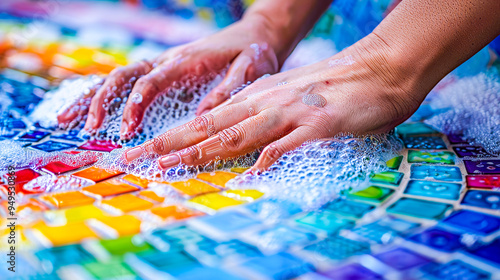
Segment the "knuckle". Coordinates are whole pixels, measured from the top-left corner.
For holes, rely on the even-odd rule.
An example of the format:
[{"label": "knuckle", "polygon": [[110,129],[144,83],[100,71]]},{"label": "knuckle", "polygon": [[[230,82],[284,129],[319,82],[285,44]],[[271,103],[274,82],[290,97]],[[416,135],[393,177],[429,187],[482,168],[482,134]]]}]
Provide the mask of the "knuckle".
[{"label": "knuckle", "polygon": [[169,152],[170,152],[170,148],[172,145],[172,141],[171,136],[170,138],[168,134],[163,134],[159,136],[151,140],[150,140],[144,144],[144,148],[147,152],[151,152],[159,154],[163,154]]},{"label": "knuckle", "polygon": [[197,145],[193,145],[179,152],[183,164],[189,165],[193,165],[197,163],[202,157],[202,153],[201,148]]},{"label": "knuckle", "polygon": [[245,129],[241,124],[237,124],[234,126],[226,129],[220,132],[219,131],[219,136],[221,143],[222,146],[226,149],[230,151],[235,151],[239,150],[240,147],[246,134]]},{"label": "knuckle", "polygon": [[206,133],[209,137],[215,133],[214,118],[212,114],[208,114],[201,116],[197,117],[192,121],[188,123],[188,128],[191,132],[198,133]]},{"label": "knuckle", "polygon": [[265,156],[268,158],[276,160],[277,159],[281,157],[286,151],[284,147],[283,146],[276,143],[268,146],[267,147],[264,152]]}]

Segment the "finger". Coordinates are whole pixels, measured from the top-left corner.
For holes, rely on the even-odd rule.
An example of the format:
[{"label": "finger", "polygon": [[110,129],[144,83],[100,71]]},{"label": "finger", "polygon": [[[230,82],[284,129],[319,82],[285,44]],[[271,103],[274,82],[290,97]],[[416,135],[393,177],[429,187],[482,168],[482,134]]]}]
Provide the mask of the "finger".
[{"label": "finger", "polygon": [[95,86],[88,88],[88,92],[84,92],[83,97],[70,104],[63,107],[58,111],[57,116],[58,123],[60,127],[66,128],[70,127],[70,124],[74,124],[82,120],[77,117],[84,117],[88,112],[90,104],[92,98],[96,93],[98,89],[102,84],[102,82],[98,82]]},{"label": "finger", "polygon": [[267,169],[275,162],[284,154],[297,148],[302,145],[306,141],[319,138],[317,130],[307,126],[300,126],[284,137],[266,146],[260,155],[257,161],[254,165],[250,170],[250,172],[254,172],[263,171]]},{"label": "finger", "polygon": [[214,160],[232,158],[252,151],[263,145],[268,143],[274,140],[280,131],[286,131],[287,128],[282,121],[280,125],[275,123],[274,118],[270,118],[270,114],[264,112],[256,116],[247,119],[229,128],[223,130],[217,134],[202,142],[172,154],[170,154],[159,159],[159,164],[161,168],[166,169],[173,167],[179,164],[185,164],[190,166],[202,164]]},{"label": "finger", "polygon": [[235,60],[231,64],[231,66],[223,81],[215,88],[203,99],[198,108],[196,114],[200,115],[212,109],[231,97],[231,93],[244,85],[248,82],[252,82],[258,78],[266,74],[272,74],[278,72],[278,64],[276,56],[273,50],[266,44],[259,45],[253,44],[237,56]]},{"label": "finger", "polygon": [[173,150],[180,150],[196,144],[210,137],[218,132],[231,126],[249,117],[245,105],[240,104],[223,107],[217,114],[208,114],[200,116],[189,122],[176,128],[172,129],[161,135],[153,139],[148,141],[142,145],[129,150],[125,154],[127,161],[131,161],[139,157],[144,153],[152,153],[162,155],[169,153]]},{"label": "finger", "polygon": [[92,99],[89,110],[89,113],[86,124],[84,129],[89,131],[94,130],[100,127],[105,116],[110,103],[117,97],[124,98],[131,86],[139,76],[147,74],[152,68],[151,64],[144,60],[127,66],[118,68],[112,71],[104,83],[100,88]]}]

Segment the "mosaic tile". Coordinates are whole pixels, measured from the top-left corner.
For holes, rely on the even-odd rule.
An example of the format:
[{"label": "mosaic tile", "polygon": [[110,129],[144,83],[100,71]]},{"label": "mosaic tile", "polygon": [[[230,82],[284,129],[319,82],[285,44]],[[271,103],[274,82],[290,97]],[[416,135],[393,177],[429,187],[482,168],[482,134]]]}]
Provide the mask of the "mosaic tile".
[{"label": "mosaic tile", "polygon": [[138,190],[136,187],[132,186],[121,181],[114,179],[109,180],[105,181],[84,188],[81,190],[91,194],[100,196],[105,197],[113,195],[121,194],[130,192]]},{"label": "mosaic tile", "polygon": [[65,219],[67,223],[82,222],[86,220],[91,218],[95,218],[104,217],[105,213],[99,208],[93,205],[83,205],[85,206],[80,206],[69,208],[54,211],[45,213],[45,216],[50,220],[61,218]]},{"label": "mosaic tile", "polygon": [[329,233],[334,233],[340,230],[345,228],[352,227],[354,223],[352,221],[340,218],[334,213],[329,211],[317,211],[313,212],[310,212],[294,221],[300,226],[305,226],[306,228],[310,228],[325,231]]},{"label": "mosaic tile", "polygon": [[323,209],[334,212],[347,217],[361,218],[365,214],[374,209],[374,206],[366,204],[353,201],[343,200],[336,200],[329,203],[323,207]]},{"label": "mosaic tile", "polygon": [[492,155],[487,152],[483,147],[477,146],[463,146],[461,147],[453,147],[453,149],[457,155],[461,158],[466,157],[492,157]]},{"label": "mosaic tile", "polygon": [[73,223],[62,226],[50,227],[51,226],[41,225],[34,227],[41,233],[50,241],[53,246],[59,246],[82,242],[83,240],[91,238],[98,238],[95,232],[90,229],[86,224],[82,222]]},{"label": "mosaic tile", "polygon": [[58,161],[54,162],[52,162],[42,167],[43,170],[47,172],[49,172],[56,175],[60,175],[60,174],[78,169],[83,166],[74,166],[68,165],[62,162]]},{"label": "mosaic tile", "polygon": [[15,138],[17,139],[17,140],[25,142],[37,142],[41,140],[50,134],[49,132],[41,131],[30,131],[23,133]]},{"label": "mosaic tile", "polygon": [[355,255],[359,255],[366,254],[370,252],[370,246],[368,243],[356,241],[339,236],[330,236],[325,239],[311,245],[305,247],[304,249],[329,258],[333,260],[339,260],[347,258]]},{"label": "mosaic tile", "polygon": [[[25,169],[21,170],[15,171],[15,175],[14,175],[16,179],[16,183],[28,182],[42,175],[39,174],[39,173],[31,169]],[[7,174],[3,176],[5,177],[6,182],[9,176]]]},{"label": "mosaic tile", "polygon": [[202,223],[214,229],[227,233],[235,232],[250,227],[260,224],[259,222],[240,213],[231,211],[226,211],[212,216],[206,216],[198,219],[197,221]]},{"label": "mosaic tile", "polygon": [[145,210],[153,207],[153,203],[140,198],[132,194],[124,194],[108,199],[102,200],[102,205],[109,205],[123,212],[137,211],[141,210]]},{"label": "mosaic tile", "polygon": [[182,251],[178,252],[172,252],[145,252],[137,254],[137,256],[142,262],[146,263],[155,269],[161,271],[165,272],[173,276],[177,276],[180,275],[186,271],[189,271],[197,267],[202,267],[195,258],[186,253]]},{"label": "mosaic tile", "polygon": [[403,248],[397,248],[392,250],[374,255],[374,257],[391,267],[398,270],[405,270],[428,263],[431,261],[430,259],[407,249]]},{"label": "mosaic tile", "polygon": [[443,223],[448,224],[452,226],[463,230],[481,235],[487,235],[499,230],[500,228],[500,218],[495,216],[490,215],[467,210],[462,210],[455,212],[444,220],[443,219]]},{"label": "mosaic tile", "polygon": [[198,180],[192,179],[188,179],[190,180],[171,183],[170,184],[170,185],[183,194],[190,196],[194,196],[213,192],[218,192],[219,190],[220,189],[216,188]]},{"label": "mosaic tile", "polygon": [[461,235],[452,233],[438,228],[431,228],[412,236],[409,239],[413,241],[427,246],[440,251],[449,252],[453,252],[465,246],[461,242]]},{"label": "mosaic tile", "polygon": [[278,226],[260,231],[256,233],[255,237],[256,245],[264,250],[268,250],[272,251],[277,250],[281,250],[293,244],[293,245],[310,243],[312,241],[316,240],[316,236],[312,233],[301,231],[290,227],[279,225]]},{"label": "mosaic tile", "polygon": [[404,174],[400,172],[387,171],[385,172],[378,173],[374,175],[370,178],[371,183],[372,182],[379,183],[383,183],[398,186],[401,181],[404,175]]},{"label": "mosaic tile", "polygon": [[249,189],[236,189],[234,190],[227,190],[223,192],[225,196],[231,197],[240,200],[245,200],[252,201],[257,199],[263,196],[265,194],[257,190]]},{"label": "mosaic tile", "polygon": [[460,195],[460,191],[462,186],[460,184],[450,183],[435,182],[419,180],[410,180],[406,189],[405,188],[405,193],[417,196],[421,196],[432,197],[451,200],[457,200]]},{"label": "mosaic tile", "polygon": [[182,280],[190,280],[209,279],[232,280],[240,280],[244,279],[229,273],[229,272],[222,270],[218,268],[208,267],[196,267],[189,270],[177,276],[177,279]]},{"label": "mosaic tile", "polygon": [[462,181],[462,176],[461,172],[459,168],[455,166],[447,166],[425,165],[419,165],[413,164],[415,165],[411,165],[411,172],[410,179],[432,179],[440,181],[458,182]]},{"label": "mosaic tile", "polygon": [[359,264],[353,263],[345,266],[333,268],[321,273],[321,274],[325,276],[329,279],[344,280],[352,280],[356,279],[369,280],[375,280],[384,279],[382,276],[370,270]]},{"label": "mosaic tile", "polygon": [[56,139],[69,141],[74,142],[83,142],[84,140],[78,137],[78,135],[80,131],[74,130],[70,130],[60,134],[53,134],[49,137],[52,139]]},{"label": "mosaic tile", "polygon": [[207,207],[214,210],[220,210],[220,209],[232,206],[240,205],[244,203],[243,201],[238,200],[218,194],[219,193],[208,193],[210,194],[206,194],[195,197],[189,200],[189,202],[198,204],[202,206]]},{"label": "mosaic tile", "polygon": [[423,123],[419,122],[415,123],[405,123],[400,125],[396,128],[396,132],[400,135],[404,136],[407,135],[417,135],[432,134],[436,134],[440,133],[431,127]]},{"label": "mosaic tile", "polygon": [[480,160],[476,161],[466,160],[464,162],[466,169],[469,174],[500,174],[500,160]]},{"label": "mosaic tile", "polygon": [[192,217],[205,215],[203,213],[196,211],[188,209],[180,205],[171,205],[169,206],[165,206],[155,207],[150,210],[151,212],[152,213],[166,220],[179,220],[186,219]]},{"label": "mosaic tile", "polygon": [[403,156],[397,156],[387,161],[386,164],[388,168],[394,170],[398,170],[402,162],[403,158]]},{"label": "mosaic tile", "polygon": [[56,193],[42,196],[41,199],[49,203],[58,208],[70,207],[91,204],[96,200],[78,191],[72,191],[70,192]]},{"label": "mosaic tile", "polygon": [[48,262],[55,268],[72,264],[83,264],[95,261],[94,257],[89,253],[79,244],[72,244],[70,245],[60,246],[51,248],[43,249],[34,253],[35,256],[41,261]]},{"label": "mosaic tile", "polygon": [[151,190],[150,190],[139,191],[139,195],[150,200],[161,203],[165,201],[165,198],[161,196],[158,195],[155,191]]},{"label": "mosaic tile", "polygon": [[73,149],[77,147],[76,145],[60,142],[50,140],[36,145],[34,145],[29,146],[34,149],[40,150],[46,152],[53,152],[66,150]]},{"label": "mosaic tile", "polygon": [[418,163],[441,164],[455,164],[455,157],[454,153],[447,151],[422,151],[408,150],[408,163]]},{"label": "mosaic tile", "polygon": [[115,256],[122,256],[128,253],[137,253],[151,250],[155,249],[150,245],[140,236],[136,235],[137,236],[129,236],[121,237],[116,239],[112,239],[100,240],[99,243],[110,255]]},{"label": "mosaic tile", "polygon": [[91,140],[78,147],[79,149],[84,150],[98,151],[105,152],[109,152],[115,149],[120,148],[121,148],[121,145],[117,145],[112,143],[108,141],[92,140]]},{"label": "mosaic tile", "polygon": [[387,208],[387,212],[391,213],[404,215],[427,219],[439,219],[443,217],[452,207],[451,205],[447,204],[434,202],[415,199],[407,198],[402,198]]},{"label": "mosaic tile", "polygon": [[500,238],[498,238],[489,243],[490,244],[485,244],[476,248],[470,249],[469,248],[468,253],[476,257],[491,263],[495,265],[500,267],[500,254],[497,252],[500,252]]},{"label": "mosaic tile", "polygon": [[429,276],[435,277],[436,279],[449,280],[461,279],[480,280],[486,280],[490,279],[491,275],[490,273],[481,270],[460,260],[454,260],[444,264],[434,263],[430,263],[422,267],[421,270]]},{"label": "mosaic tile", "polygon": [[309,264],[298,258],[286,253],[281,253],[273,255],[260,257],[252,259],[242,264],[242,266],[247,267],[256,271],[263,275],[270,277],[273,279],[289,279],[294,278],[303,274],[314,270],[313,266]]},{"label": "mosaic tile", "polygon": [[97,182],[110,178],[123,173],[123,172],[118,171],[114,171],[112,172],[92,166],[93,167],[90,167],[72,174],[72,175],[92,180],[92,181]]},{"label": "mosaic tile", "polygon": [[466,177],[467,185],[468,187],[477,188],[486,188],[490,189],[495,188],[500,188],[500,176],[492,175],[467,175]]},{"label": "mosaic tile", "polygon": [[237,174],[221,171],[216,171],[213,173],[201,173],[197,175],[197,179],[199,179],[213,184],[224,188],[226,183],[237,176]]},{"label": "mosaic tile", "polygon": [[473,190],[469,190],[465,195],[462,201],[462,204],[476,207],[499,210],[500,208],[500,192],[487,191]]},{"label": "mosaic tile", "polygon": [[420,136],[422,137],[403,137],[402,139],[404,143],[406,148],[411,149],[445,149],[447,148],[445,143],[440,136],[430,136],[424,137]]},{"label": "mosaic tile", "polygon": [[139,233],[141,230],[141,221],[134,216],[130,215],[124,215],[120,216],[101,217],[97,218],[98,221],[114,230],[118,236],[125,236]]},{"label": "mosaic tile", "polygon": [[151,182],[149,180],[143,179],[134,175],[130,174],[128,174],[123,177],[120,179],[142,188],[148,188],[148,184]]},{"label": "mosaic tile", "polygon": [[262,199],[248,205],[246,208],[258,216],[264,217],[270,219],[280,219],[287,218],[298,213],[302,211],[299,205],[291,202],[287,201],[272,199]]},{"label": "mosaic tile", "polygon": [[139,279],[134,270],[130,268],[127,264],[118,259],[112,259],[105,262],[95,262],[83,263],[83,267],[90,273],[90,275],[96,279]]},{"label": "mosaic tile", "polygon": [[350,192],[347,196],[348,198],[353,199],[360,200],[368,202],[377,203],[377,204],[382,202],[394,193],[395,192],[391,189],[377,186],[369,186],[369,187],[359,191],[354,192]]}]

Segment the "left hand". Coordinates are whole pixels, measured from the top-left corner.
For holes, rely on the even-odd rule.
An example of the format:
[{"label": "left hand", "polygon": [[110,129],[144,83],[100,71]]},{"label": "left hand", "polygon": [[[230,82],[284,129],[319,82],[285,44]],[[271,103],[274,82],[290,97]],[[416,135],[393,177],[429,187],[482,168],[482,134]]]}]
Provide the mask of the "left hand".
[{"label": "left hand", "polygon": [[418,107],[427,92],[410,76],[403,76],[395,65],[400,65],[400,61],[395,63],[390,51],[375,37],[368,37],[329,59],[312,65],[277,74],[265,79],[257,81],[205,115],[200,116],[186,124],[170,130],[156,138],[126,152],[126,160],[131,161],[138,157],[144,152],[166,155],[159,159],[159,165],[166,170],[179,164],[197,165],[220,159],[233,158],[267,145],[252,170],[265,170],[286,152],[295,149],[308,140],[331,137],[343,132],[359,135],[384,132],[391,129],[411,115]]}]

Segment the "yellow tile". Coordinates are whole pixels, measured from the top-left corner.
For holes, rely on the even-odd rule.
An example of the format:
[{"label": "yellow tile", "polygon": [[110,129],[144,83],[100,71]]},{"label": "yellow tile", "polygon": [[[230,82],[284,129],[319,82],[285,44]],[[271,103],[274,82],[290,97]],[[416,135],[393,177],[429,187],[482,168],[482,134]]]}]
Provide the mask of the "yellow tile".
[{"label": "yellow tile", "polygon": [[119,180],[115,179],[111,179],[103,182],[98,183],[94,185],[83,188],[82,190],[93,194],[102,196],[103,197],[120,194],[135,191],[139,189]]},{"label": "yellow tile", "polygon": [[168,206],[156,207],[152,209],[151,210],[152,213],[164,219],[169,220],[180,220],[185,219],[190,217],[204,215],[202,212],[190,210],[180,205],[170,205],[172,206]]},{"label": "yellow tile", "polygon": [[93,205],[86,205],[84,206],[80,206],[67,209],[54,211],[50,214],[56,215],[60,215],[64,217],[67,223],[71,223],[80,222],[84,221],[88,219],[95,218],[104,217],[105,213],[99,208]]},{"label": "yellow tile", "polygon": [[193,203],[196,203],[209,208],[216,210],[218,210],[226,207],[239,205],[245,203],[242,201],[238,200],[225,196],[222,195],[218,193],[211,193],[209,194],[201,195],[193,198],[189,201]]},{"label": "yellow tile", "polygon": [[155,191],[149,190],[146,190],[139,192],[139,196],[140,194],[141,196],[161,203],[162,202],[164,202],[165,198],[158,195]]},{"label": "yellow tile", "polygon": [[138,186],[139,186],[143,188],[147,188],[150,181],[136,176],[131,174],[129,174],[125,176],[121,179]]},{"label": "yellow tile", "polygon": [[153,203],[140,198],[132,194],[126,194],[118,196],[108,199],[102,201],[103,204],[109,205],[124,212],[128,212],[138,210],[145,210],[153,207]]},{"label": "yellow tile", "polygon": [[230,180],[236,177],[238,175],[233,173],[221,171],[217,171],[213,173],[202,173],[198,174],[197,178],[213,184],[221,187],[225,187],[225,184]]},{"label": "yellow tile", "polygon": [[45,225],[39,225],[33,228],[39,231],[55,246],[60,246],[75,243],[79,243],[85,239],[90,238],[98,238],[95,232],[90,229],[85,223],[81,222],[77,223],[73,223],[62,226],[52,227]]},{"label": "yellow tile", "polygon": [[236,198],[236,199],[253,200],[257,199],[263,196],[265,194],[261,192],[260,191],[251,189],[236,189],[234,190],[228,190],[224,192],[225,196]]},{"label": "yellow tile", "polygon": [[87,168],[77,172],[73,174],[72,175],[92,180],[92,181],[97,182],[110,178],[123,173],[124,172],[118,171],[108,171],[93,166],[88,168]]},{"label": "yellow tile", "polygon": [[244,173],[244,172],[250,168],[246,167],[233,167],[235,168],[231,168],[230,171],[233,172],[240,174]]},{"label": "yellow tile", "polygon": [[69,207],[76,206],[85,205],[93,203],[95,199],[85,195],[78,191],[72,191],[70,192],[58,193],[42,196],[41,199],[46,201],[51,204],[59,208]]},{"label": "yellow tile", "polygon": [[130,215],[121,215],[123,216],[103,217],[97,219],[97,220],[108,226],[113,229],[116,230],[119,236],[123,236],[136,234],[140,232],[141,221],[134,216]]},{"label": "yellow tile", "polygon": [[220,191],[216,188],[208,184],[195,179],[188,179],[190,180],[179,182],[169,183],[169,184],[182,193],[191,196],[193,196],[207,193]]}]

